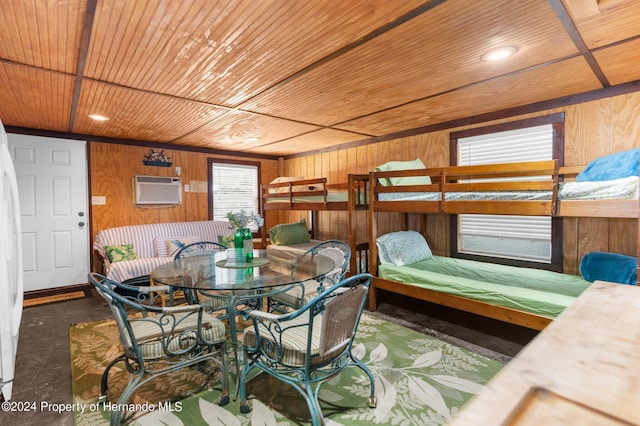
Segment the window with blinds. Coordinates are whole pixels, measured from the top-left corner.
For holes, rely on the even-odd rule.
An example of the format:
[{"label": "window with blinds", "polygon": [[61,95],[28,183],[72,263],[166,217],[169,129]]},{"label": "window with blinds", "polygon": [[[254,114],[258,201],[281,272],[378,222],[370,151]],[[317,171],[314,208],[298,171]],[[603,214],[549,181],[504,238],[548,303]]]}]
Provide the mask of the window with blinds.
[{"label": "window with blinds", "polygon": [[[210,206],[213,214],[209,216],[214,220],[227,221],[226,214],[232,211],[236,212],[243,210],[260,214],[259,203],[259,166],[254,164],[248,164],[223,162],[210,162],[211,193],[210,196],[211,201]],[[250,227],[253,232],[258,231],[256,226]]]},{"label": "window with blinds", "polygon": [[[552,258],[552,221],[550,217],[501,215],[482,215],[460,214],[458,218],[458,252],[469,254],[522,260],[534,262],[550,263]],[[457,143],[458,165],[475,165],[525,161],[534,161],[552,159],[554,147],[554,133],[552,123],[537,126],[460,138]]]}]

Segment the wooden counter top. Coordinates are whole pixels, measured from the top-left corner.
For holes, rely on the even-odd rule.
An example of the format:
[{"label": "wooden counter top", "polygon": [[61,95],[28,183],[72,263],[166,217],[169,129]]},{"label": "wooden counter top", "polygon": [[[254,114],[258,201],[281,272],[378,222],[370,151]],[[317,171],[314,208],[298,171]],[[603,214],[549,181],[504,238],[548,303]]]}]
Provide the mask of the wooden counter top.
[{"label": "wooden counter top", "polygon": [[579,425],[583,426],[620,425],[640,425],[640,287],[596,281],[568,308],[548,326],[493,378],[484,389],[465,406],[451,424],[456,426],[521,425]]}]

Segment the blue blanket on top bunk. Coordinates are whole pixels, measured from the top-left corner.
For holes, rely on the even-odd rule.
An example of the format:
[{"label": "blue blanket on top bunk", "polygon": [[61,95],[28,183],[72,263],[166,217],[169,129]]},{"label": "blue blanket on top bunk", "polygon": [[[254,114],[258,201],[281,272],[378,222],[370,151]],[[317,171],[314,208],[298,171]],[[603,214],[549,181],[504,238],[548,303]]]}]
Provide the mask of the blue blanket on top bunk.
[{"label": "blue blanket on top bunk", "polygon": [[598,280],[633,285],[637,285],[637,274],[638,262],[637,258],[620,254],[603,252],[590,252],[585,255],[581,261],[579,269],[582,276],[585,280],[592,282]]},{"label": "blue blanket on top bunk", "polygon": [[633,176],[638,176],[640,165],[640,148],[635,148],[629,150],[600,157],[594,160],[580,173],[576,177],[577,182],[588,181],[602,181],[613,180]]}]

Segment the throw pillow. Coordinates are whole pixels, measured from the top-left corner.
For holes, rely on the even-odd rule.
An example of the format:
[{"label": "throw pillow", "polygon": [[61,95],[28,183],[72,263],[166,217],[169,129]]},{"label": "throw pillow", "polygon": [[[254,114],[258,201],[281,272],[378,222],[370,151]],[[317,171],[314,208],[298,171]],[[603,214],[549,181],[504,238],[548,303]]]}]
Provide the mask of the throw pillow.
[{"label": "throw pillow", "polygon": [[233,248],[234,246],[234,235],[218,235],[218,242],[228,248]]},{"label": "throw pillow", "polygon": [[133,248],[133,244],[124,244],[120,245],[108,245],[104,247],[104,249],[111,263],[118,262],[126,260],[132,260],[137,258],[136,254]]},{"label": "throw pillow", "polygon": [[397,266],[401,266],[411,264],[434,257],[426,241],[422,235],[415,231],[399,231],[383,235],[377,238],[376,242],[379,252],[380,262],[384,264],[392,264]]},{"label": "throw pillow", "polygon": [[169,240],[166,241],[167,249],[168,256],[173,257],[175,256],[178,250],[189,244],[200,241],[198,237],[183,237],[182,238]]},{"label": "throw pillow", "polygon": [[308,243],[310,240],[306,223],[306,219],[302,218],[299,222],[276,225],[269,230],[270,242],[277,245],[284,245],[304,243]]},{"label": "throw pillow", "polygon": [[157,257],[168,257],[171,255],[171,251],[169,251],[169,247],[166,241],[177,240],[184,242],[192,242],[201,241],[202,239],[198,236],[160,236],[155,238],[155,243],[156,253]]}]

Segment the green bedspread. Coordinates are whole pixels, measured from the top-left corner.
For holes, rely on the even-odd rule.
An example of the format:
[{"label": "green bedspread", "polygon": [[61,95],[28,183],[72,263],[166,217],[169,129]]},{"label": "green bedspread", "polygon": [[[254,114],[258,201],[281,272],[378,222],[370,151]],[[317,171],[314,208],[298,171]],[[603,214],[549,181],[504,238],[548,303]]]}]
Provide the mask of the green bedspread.
[{"label": "green bedspread", "polygon": [[379,275],[383,278],[421,287],[491,303],[553,318],[558,315],[576,299],[591,283],[577,276],[529,268],[523,268],[445,257],[434,256],[433,258],[405,266],[379,265]]}]

